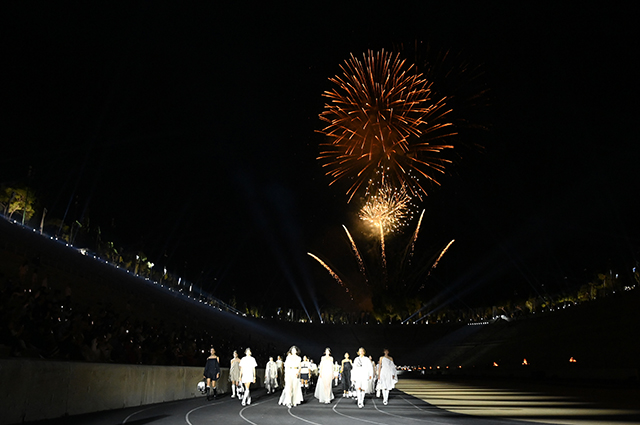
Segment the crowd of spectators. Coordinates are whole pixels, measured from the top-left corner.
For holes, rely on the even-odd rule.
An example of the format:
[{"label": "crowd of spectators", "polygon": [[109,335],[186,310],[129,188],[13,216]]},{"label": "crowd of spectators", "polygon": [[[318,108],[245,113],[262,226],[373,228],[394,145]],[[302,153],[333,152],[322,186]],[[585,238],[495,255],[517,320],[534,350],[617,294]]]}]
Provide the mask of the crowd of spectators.
[{"label": "crowd of spectators", "polygon": [[[171,306],[153,306],[157,312],[149,315],[149,309],[141,310],[138,305],[140,301],[131,296],[119,301],[107,300],[96,292],[94,299],[76,299],[70,286],[66,284],[51,285],[48,276],[41,273],[36,261],[26,261],[16,270],[0,270],[0,357],[28,357],[72,361],[109,362],[130,364],[202,366],[213,343],[222,360],[231,358],[233,350],[241,350],[248,344],[242,335],[234,336],[233,330],[224,330],[185,312],[178,314],[163,314],[162,310],[171,312]],[[250,346],[258,358],[266,357],[267,348],[256,344]]]}]

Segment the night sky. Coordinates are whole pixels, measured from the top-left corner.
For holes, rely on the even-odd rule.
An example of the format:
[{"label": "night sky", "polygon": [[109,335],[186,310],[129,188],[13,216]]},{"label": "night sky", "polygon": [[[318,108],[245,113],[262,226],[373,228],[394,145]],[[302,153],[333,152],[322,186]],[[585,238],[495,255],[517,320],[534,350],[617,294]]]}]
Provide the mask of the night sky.
[{"label": "night sky", "polygon": [[[342,187],[330,186],[317,160],[323,123],[317,118],[325,103],[321,95],[349,55],[416,43],[455,52],[482,67],[487,107],[470,115],[488,128],[467,140],[484,148],[461,150],[454,166],[418,207],[427,209],[416,253],[432,252],[457,239],[427,283],[433,293],[449,289],[456,306],[494,303],[511,297],[564,290],[607,270],[627,275],[640,256],[638,145],[635,69],[637,58],[637,13],[620,6],[591,2],[575,7],[535,2],[369,2],[337,7],[327,3],[297,3],[294,7],[190,6],[173,2],[100,3],[69,8],[49,2],[17,2],[3,5],[3,114],[0,183],[27,182],[38,190],[38,197],[50,217],[73,219],[90,216],[116,244],[145,251],[153,261],[191,279],[224,301],[233,295],[248,302],[299,307],[296,290],[309,310],[313,299],[325,307],[344,296],[334,281],[305,252],[316,252],[340,268],[350,255],[341,224],[356,230],[355,206],[348,203]],[[357,244],[367,245],[367,239],[356,234]]]}]

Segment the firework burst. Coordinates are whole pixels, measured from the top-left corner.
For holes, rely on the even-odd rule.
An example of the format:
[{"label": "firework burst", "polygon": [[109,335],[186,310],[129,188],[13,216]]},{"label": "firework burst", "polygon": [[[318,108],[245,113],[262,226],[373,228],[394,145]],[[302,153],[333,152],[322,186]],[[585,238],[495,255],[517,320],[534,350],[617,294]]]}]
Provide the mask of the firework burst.
[{"label": "firework burst", "polygon": [[381,250],[381,258],[384,272],[386,273],[386,262],[385,235],[389,233],[397,231],[403,226],[407,224],[407,219],[410,214],[410,204],[411,198],[403,184],[398,191],[388,184],[383,184],[374,195],[370,196],[360,211],[359,215],[360,219],[370,224],[374,229],[380,238]]},{"label": "firework burst", "polygon": [[397,231],[402,227],[407,225],[411,215],[410,204],[411,198],[404,184],[398,191],[388,184],[384,184],[378,188],[375,194],[369,197],[360,211],[359,215],[360,219],[368,223],[384,235],[393,232]]},{"label": "firework burst", "polygon": [[426,188],[408,172],[415,169],[417,176],[423,176],[429,181],[437,183],[435,174],[444,172],[445,167],[450,161],[436,155],[446,149],[453,148],[451,144],[440,144],[441,140],[453,135],[455,131],[447,118],[449,111],[446,97],[434,97],[430,82],[398,56],[384,51],[374,53],[370,51],[360,60],[353,55],[341,66],[342,74],[328,79],[339,87],[322,93],[329,100],[319,118],[328,124],[320,132],[329,137],[329,142],[322,144],[323,149],[318,157],[332,179],[331,185],[340,179],[351,179],[351,184],[347,191],[350,202],[354,195],[367,181],[376,169],[383,169],[384,179],[398,186],[406,186],[411,193],[419,197],[426,194]]}]

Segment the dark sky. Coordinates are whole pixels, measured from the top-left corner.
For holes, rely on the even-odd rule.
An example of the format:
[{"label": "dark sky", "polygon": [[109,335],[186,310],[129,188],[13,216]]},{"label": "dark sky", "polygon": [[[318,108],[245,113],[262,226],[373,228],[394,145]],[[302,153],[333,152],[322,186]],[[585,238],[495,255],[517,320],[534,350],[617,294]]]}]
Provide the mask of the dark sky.
[{"label": "dark sky", "polygon": [[467,151],[420,206],[428,211],[416,252],[431,252],[455,237],[456,241],[427,284],[437,292],[449,287],[468,304],[494,302],[514,295],[562,290],[612,266],[625,274],[640,256],[638,137],[632,126],[637,120],[634,65],[637,61],[637,14],[619,5],[589,2],[578,7],[534,2],[367,2],[337,7],[324,3],[298,3],[296,7],[190,6],[175,2],[105,3],[64,8],[44,1],[3,4],[4,101],[0,182],[27,181],[27,170],[32,166],[31,182],[52,217],[78,218],[86,214],[122,246],[140,247],[156,262],[199,282],[223,300],[231,296],[277,305],[280,297],[295,306],[297,290],[310,310],[314,296],[325,306],[330,302],[320,294],[336,292],[336,284],[305,253],[312,250],[337,264],[349,254],[340,224],[354,225],[354,211],[340,188],[330,187],[316,159],[319,150],[323,91],[332,88],[328,78],[338,73],[340,64],[352,54],[421,41],[438,49],[450,49],[482,67],[489,106],[477,116],[490,130],[473,135],[485,149]]}]

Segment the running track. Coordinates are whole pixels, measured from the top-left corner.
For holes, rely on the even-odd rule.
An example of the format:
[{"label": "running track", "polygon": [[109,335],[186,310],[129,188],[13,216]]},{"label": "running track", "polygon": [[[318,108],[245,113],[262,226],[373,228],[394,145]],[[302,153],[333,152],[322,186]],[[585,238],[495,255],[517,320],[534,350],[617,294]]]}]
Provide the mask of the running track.
[{"label": "running track", "polygon": [[39,425],[141,425],[145,424],[162,425],[204,425],[214,424],[273,425],[305,424],[314,425],[337,425],[348,424],[371,425],[461,424],[472,425],[541,423],[560,424],[602,425],[607,424],[640,424],[640,408],[616,408],[592,401],[571,396],[491,387],[484,387],[408,379],[403,379],[398,384],[398,389],[391,393],[389,404],[385,407],[380,399],[367,397],[364,409],[358,409],[354,401],[350,399],[337,398],[329,405],[321,405],[309,394],[302,405],[290,409],[278,405],[279,392],[267,396],[262,388],[252,392],[253,403],[243,408],[237,399],[232,399],[227,395],[208,403],[204,397],[180,401],[90,414],[47,421],[32,422]]}]

